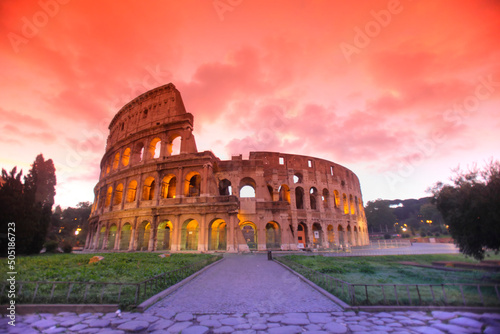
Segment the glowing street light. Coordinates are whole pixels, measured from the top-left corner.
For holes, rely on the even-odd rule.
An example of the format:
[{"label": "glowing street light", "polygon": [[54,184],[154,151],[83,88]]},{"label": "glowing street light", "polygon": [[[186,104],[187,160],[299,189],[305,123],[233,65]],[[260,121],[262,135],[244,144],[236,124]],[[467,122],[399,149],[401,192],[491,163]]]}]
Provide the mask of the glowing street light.
[{"label": "glowing street light", "polygon": [[82,229],[81,228],[77,228],[75,231],[75,235],[78,235]]}]

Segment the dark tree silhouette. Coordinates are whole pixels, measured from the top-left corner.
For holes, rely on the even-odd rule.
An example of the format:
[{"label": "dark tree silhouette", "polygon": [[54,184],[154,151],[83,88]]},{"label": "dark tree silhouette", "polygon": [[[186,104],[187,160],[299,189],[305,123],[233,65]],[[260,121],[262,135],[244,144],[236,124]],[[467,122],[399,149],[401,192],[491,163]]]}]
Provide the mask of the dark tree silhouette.
[{"label": "dark tree silhouette", "polygon": [[496,161],[491,163],[482,170],[474,169],[468,172],[456,171],[456,176],[452,179],[453,185],[436,184],[432,190],[435,202],[445,221],[449,226],[449,232],[462,253],[479,260],[483,259],[487,250],[499,251],[500,247],[500,162]]},{"label": "dark tree silhouette", "polygon": [[0,225],[2,229],[0,240],[0,250],[2,254],[6,254],[7,247],[6,238],[7,225],[10,221],[15,223],[16,249],[16,254],[28,254],[39,253],[43,246],[49,225],[51,217],[52,206],[54,202],[56,180],[54,164],[50,159],[46,161],[40,153],[36,158],[29,172],[24,178],[24,184],[21,180],[22,172],[18,173],[16,167],[9,173],[2,169],[2,177],[5,183],[0,188]]}]

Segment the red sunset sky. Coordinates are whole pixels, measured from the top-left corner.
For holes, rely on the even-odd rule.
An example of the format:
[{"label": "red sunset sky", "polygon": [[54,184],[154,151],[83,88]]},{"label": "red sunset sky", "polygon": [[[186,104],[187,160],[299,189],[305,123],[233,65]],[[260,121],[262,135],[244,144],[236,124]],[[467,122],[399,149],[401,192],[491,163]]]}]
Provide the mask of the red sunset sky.
[{"label": "red sunset sky", "polygon": [[223,160],[240,153],[247,156],[249,151],[264,150],[315,156],[334,161],[351,169],[360,177],[364,202],[378,198],[416,198],[428,195],[425,190],[439,180],[447,181],[453,168],[500,158],[500,2],[492,0],[478,1],[342,1],[284,0],[280,1],[222,0],[143,1],[3,0],[0,5],[0,167],[10,170],[15,165],[26,171],[39,153],[55,161],[58,181],[56,204],[74,206],[81,201],[92,201],[109,122],[118,109],[138,95],[150,89],[171,82],[180,90],[187,110],[195,115],[195,134],[199,150],[211,150]]}]

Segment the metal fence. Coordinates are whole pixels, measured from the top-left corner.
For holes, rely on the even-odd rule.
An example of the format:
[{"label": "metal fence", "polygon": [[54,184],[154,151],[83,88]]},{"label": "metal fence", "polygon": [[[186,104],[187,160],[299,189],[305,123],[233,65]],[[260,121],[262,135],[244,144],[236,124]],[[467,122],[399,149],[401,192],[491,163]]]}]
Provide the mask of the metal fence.
[{"label": "metal fence", "polygon": [[[63,303],[74,304],[120,304],[121,307],[129,307],[137,305],[144,300],[165,289],[177,283],[208,265],[221,259],[221,256],[216,256],[170,271],[160,274],[138,283],[94,282],[54,281],[22,281],[16,282],[16,303],[46,304],[50,303],[57,304]],[[9,283],[3,283],[1,288],[0,303],[8,303],[6,290]]]},{"label": "metal fence", "polygon": [[481,306],[496,307],[500,306],[500,301],[499,284],[463,284],[459,283],[449,284],[352,284],[317,271],[279,256],[277,260],[288,266],[316,284],[352,306],[388,305],[401,306]]}]

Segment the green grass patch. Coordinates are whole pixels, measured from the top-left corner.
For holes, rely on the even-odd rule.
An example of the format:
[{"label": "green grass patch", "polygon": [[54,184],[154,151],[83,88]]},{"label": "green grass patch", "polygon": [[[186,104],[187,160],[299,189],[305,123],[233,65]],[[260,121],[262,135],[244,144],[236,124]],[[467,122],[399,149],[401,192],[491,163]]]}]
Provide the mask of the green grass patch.
[{"label": "green grass patch", "polygon": [[[161,258],[158,253],[103,253],[101,254],[46,254],[34,256],[20,256],[16,258],[16,290],[18,294],[16,298],[18,303],[103,303],[120,304],[125,310],[135,303],[138,291],[137,304],[194,273],[204,266],[220,258],[215,256],[206,254],[173,254],[168,257]],[[173,274],[167,275],[151,284],[141,284],[139,291],[134,283],[139,283],[164,273],[176,270]],[[37,282],[35,281],[52,282],[77,282],[72,284],[45,284],[25,283],[21,286],[19,282]],[[89,260],[94,256],[103,256],[104,260],[89,264]],[[1,271],[0,276],[3,285],[7,278],[6,271]],[[0,264],[7,269],[7,259],[1,259]],[[5,303],[7,294],[3,293],[0,303]],[[106,285],[100,283],[122,283],[122,285]]]},{"label": "green grass patch", "polygon": [[[494,287],[480,287],[482,293],[478,293],[477,285],[500,284],[500,273],[480,270],[450,271],[406,265],[399,262],[413,262],[425,265],[430,265],[435,261],[455,261],[476,263],[478,262],[459,254],[440,254],[438,255],[401,255],[362,257],[335,257],[292,255],[277,258],[284,263],[348,303],[352,303],[354,298],[356,305],[457,305],[478,306],[482,305],[499,306],[500,302]],[[446,285],[451,283],[475,284],[471,287],[465,286],[461,287]],[[363,286],[353,286],[350,292],[348,286],[340,281]],[[332,280],[314,272],[325,274],[338,280]],[[494,259],[499,256],[493,256],[488,259]]]}]

